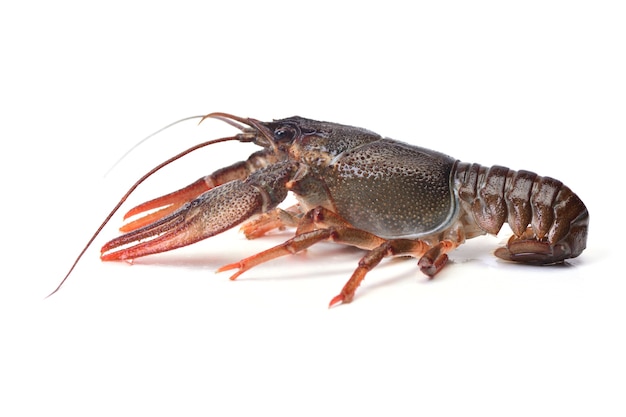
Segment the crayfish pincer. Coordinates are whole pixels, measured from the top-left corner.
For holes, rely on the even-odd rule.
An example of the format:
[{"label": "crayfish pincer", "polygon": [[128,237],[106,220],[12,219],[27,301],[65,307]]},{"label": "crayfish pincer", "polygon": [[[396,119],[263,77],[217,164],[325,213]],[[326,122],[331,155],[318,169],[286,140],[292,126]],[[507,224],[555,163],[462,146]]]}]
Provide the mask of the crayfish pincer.
[{"label": "crayfish pincer", "polygon": [[[390,139],[361,128],[295,117],[266,122],[220,113],[213,113],[203,117],[222,120],[241,131],[236,135],[200,144],[162,163],[139,180],[121,200],[90,241],[87,247],[131,192],[146,178],[165,165],[202,146],[228,140],[252,143],[262,148],[244,160],[220,169],[182,189],[144,203],[130,210],[124,219],[134,218],[120,229],[126,233],[104,244],[100,259],[107,261],[131,259],[175,249],[215,235],[242,223],[247,238],[259,237],[274,229],[296,227],[295,236],[281,244],[237,262],[222,267],[217,271],[236,270],[233,279],[254,266],[278,257],[299,252],[321,241],[327,240],[364,249],[366,253],[339,294],[331,300],[330,306],[350,302],[365,275],[387,256],[411,256],[417,258],[420,270],[432,278],[446,265],[449,253],[467,239],[486,234],[497,234],[506,221],[514,234],[505,246],[496,250],[495,255],[504,260],[537,265],[557,264],[580,255],[586,246],[589,217],[587,209],[579,197],[559,181],[527,171],[516,171],[500,166],[487,167],[463,162],[438,152]],[[277,208],[291,191],[299,203],[286,209]]]}]

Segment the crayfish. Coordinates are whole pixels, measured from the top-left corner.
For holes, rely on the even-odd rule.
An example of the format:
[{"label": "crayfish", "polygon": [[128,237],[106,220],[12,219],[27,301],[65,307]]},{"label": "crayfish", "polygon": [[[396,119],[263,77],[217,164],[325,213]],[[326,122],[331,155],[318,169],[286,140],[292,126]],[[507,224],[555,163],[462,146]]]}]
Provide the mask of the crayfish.
[{"label": "crayfish", "polygon": [[[352,301],[356,290],[368,272],[386,257],[407,256],[418,258],[418,268],[429,277],[433,277],[447,264],[448,253],[468,239],[485,234],[497,234],[506,221],[514,234],[505,246],[497,249],[494,254],[503,260],[538,265],[556,264],[580,255],[586,246],[589,217],[587,209],[579,197],[558,180],[526,171],[516,171],[500,166],[487,167],[462,162],[444,154],[384,137],[365,129],[333,123],[293,117],[267,122],[220,113],[212,113],[203,117],[222,120],[239,129],[241,133],[194,146],[159,165],[135,183],[96,232],[55,292],[59,289],[89,245],[134,189],[158,169],[200,147],[228,140],[252,143],[262,148],[244,160],[220,169],[179,190],[139,205],[128,212],[124,219],[144,215],[121,226],[124,234],[106,243],[100,251],[103,261],[128,260],[175,249],[215,235],[243,223],[242,229],[248,238],[257,238],[274,229],[296,227],[295,236],[283,243],[239,261],[221,267],[218,271],[236,270],[231,280],[255,266],[281,256],[297,253],[321,241],[331,241],[364,249],[366,253],[339,294],[331,300],[330,306]],[[278,207],[291,191],[299,203],[286,209]]]}]

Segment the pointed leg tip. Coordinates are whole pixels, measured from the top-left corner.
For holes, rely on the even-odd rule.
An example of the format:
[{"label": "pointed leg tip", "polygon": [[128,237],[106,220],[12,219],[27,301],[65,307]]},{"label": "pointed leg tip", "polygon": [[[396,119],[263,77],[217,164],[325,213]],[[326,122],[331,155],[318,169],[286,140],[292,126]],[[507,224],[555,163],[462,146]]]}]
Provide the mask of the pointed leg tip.
[{"label": "pointed leg tip", "polygon": [[340,295],[335,296],[330,302],[328,306],[329,309],[341,304],[343,304],[344,300],[344,299],[343,295],[339,294]]},{"label": "pointed leg tip", "polygon": [[231,263],[233,264],[228,264],[221,267],[216,270],[216,273],[218,273],[230,270],[235,269],[239,267],[239,264],[237,263]]},{"label": "pointed leg tip", "polygon": [[226,271],[235,269],[239,269],[239,271],[238,271],[230,277],[228,278],[232,281],[236,280],[238,276],[242,274],[244,271],[241,266],[239,262],[238,263],[234,263],[222,266],[216,270],[216,273],[218,273]]},{"label": "pointed leg tip", "polygon": [[342,304],[347,304],[351,302],[353,297],[354,296],[349,296],[342,293],[333,298],[330,302],[328,307],[329,309]]}]

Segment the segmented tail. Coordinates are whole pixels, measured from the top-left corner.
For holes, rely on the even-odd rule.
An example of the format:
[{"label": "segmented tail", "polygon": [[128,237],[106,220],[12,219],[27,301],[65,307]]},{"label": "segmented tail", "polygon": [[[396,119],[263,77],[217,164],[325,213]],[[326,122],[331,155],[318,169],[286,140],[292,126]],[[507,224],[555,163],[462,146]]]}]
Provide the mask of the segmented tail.
[{"label": "segmented tail", "polygon": [[498,249],[495,254],[502,259],[527,263],[550,264],[579,256],[586,246],[589,218],[587,209],[579,197],[560,181],[549,177],[542,177],[532,172],[520,170],[516,171],[500,166],[485,167],[478,164],[458,163],[455,172],[455,185],[462,208],[483,232],[497,235],[505,221],[509,224],[514,234],[505,248]]}]

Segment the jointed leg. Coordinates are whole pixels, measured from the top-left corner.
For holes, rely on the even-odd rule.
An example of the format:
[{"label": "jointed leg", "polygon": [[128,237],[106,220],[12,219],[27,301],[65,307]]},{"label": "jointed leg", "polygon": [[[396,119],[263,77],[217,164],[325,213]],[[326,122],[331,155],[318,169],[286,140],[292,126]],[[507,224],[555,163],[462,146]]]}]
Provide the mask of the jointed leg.
[{"label": "jointed leg", "polygon": [[276,229],[282,230],[288,227],[297,227],[303,214],[298,204],[295,205],[284,210],[277,208],[254,219],[244,224],[241,228],[245,235],[249,239],[254,239],[263,236],[270,231]]},{"label": "jointed leg", "polygon": [[421,271],[432,279],[445,265],[448,260],[447,252],[451,251],[452,249],[456,248],[457,244],[450,240],[443,240],[436,244],[422,255],[418,262]]},{"label": "jointed leg", "polygon": [[227,270],[238,269],[236,273],[230,277],[231,281],[235,279],[244,272],[255,266],[273,259],[286,255],[294,254],[303,250],[321,241],[327,240],[359,247],[368,246],[374,246],[384,241],[383,239],[364,231],[351,228],[331,228],[317,229],[299,234],[283,243],[237,262],[220,267],[217,272],[222,272]]},{"label": "jointed leg", "polygon": [[[359,262],[358,266],[339,294],[331,300],[329,307],[342,303],[349,303],[353,298],[355,292],[367,273],[380,263],[384,257],[405,255],[420,258],[418,264],[420,270],[431,278],[443,268],[448,260],[447,253],[459,244],[451,240],[442,240],[433,245],[427,242],[417,239],[399,239],[387,240],[362,230],[353,228],[342,218],[335,213],[321,206],[308,212],[300,218],[300,222],[295,236],[281,244],[237,262],[219,268],[218,272],[235,269],[239,269],[230,279],[234,280],[244,272],[257,265],[282,256],[296,253],[306,249],[319,242],[326,240],[358,247],[369,251]],[[279,218],[278,223],[263,222],[263,225],[284,224]]]},{"label": "jointed leg", "polygon": [[406,256],[420,257],[418,264],[420,270],[431,278],[444,267],[448,259],[447,252],[456,247],[455,243],[449,240],[440,241],[432,247],[427,243],[421,240],[399,239],[386,241],[366,254],[359,262],[359,265],[340,293],[331,300],[329,307],[332,307],[340,303],[348,303],[352,301],[356,290],[369,271],[379,264],[382,259],[386,257],[408,255]]},{"label": "jointed leg", "polygon": [[341,303],[348,303],[352,301],[355,292],[367,273],[380,263],[383,258],[392,256],[405,255],[418,256],[428,250],[428,245],[424,242],[420,240],[397,239],[385,241],[377,247],[368,252],[359,262],[358,266],[339,294],[333,298],[329,304],[329,308]]}]

